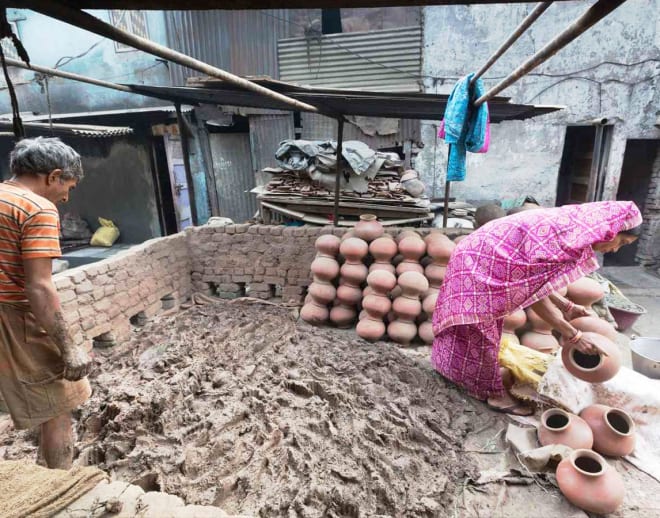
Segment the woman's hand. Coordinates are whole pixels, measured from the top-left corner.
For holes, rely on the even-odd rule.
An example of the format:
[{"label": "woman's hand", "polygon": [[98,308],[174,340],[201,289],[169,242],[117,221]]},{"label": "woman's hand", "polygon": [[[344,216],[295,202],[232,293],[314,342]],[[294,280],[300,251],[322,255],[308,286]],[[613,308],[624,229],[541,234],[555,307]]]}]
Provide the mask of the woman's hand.
[{"label": "woman's hand", "polygon": [[569,347],[577,349],[580,353],[593,355],[598,354],[605,354],[593,341],[585,337],[579,330],[575,335],[569,338],[564,337],[564,347]]},{"label": "woman's hand", "polygon": [[593,313],[588,310],[583,306],[575,304],[572,304],[570,308],[564,313],[567,320],[571,320],[582,317],[589,316],[594,316]]}]

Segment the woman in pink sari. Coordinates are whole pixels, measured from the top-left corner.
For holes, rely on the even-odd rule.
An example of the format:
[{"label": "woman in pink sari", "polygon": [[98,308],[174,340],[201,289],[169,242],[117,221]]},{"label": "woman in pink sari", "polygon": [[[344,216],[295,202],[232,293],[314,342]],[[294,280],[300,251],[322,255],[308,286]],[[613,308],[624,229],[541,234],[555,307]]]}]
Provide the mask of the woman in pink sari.
[{"label": "woman in pink sari", "polygon": [[431,363],[442,375],[465,388],[474,397],[485,400],[497,410],[525,415],[530,412],[509,395],[504,385],[498,361],[498,356],[504,316],[521,308],[531,307],[584,353],[595,352],[594,345],[583,339],[580,333],[567,322],[572,318],[587,313],[582,307],[574,306],[555,292],[599,268],[595,252],[612,252],[637,239],[630,231],[642,223],[640,212],[633,202],[595,202],[556,208],[528,211],[492,221],[463,239],[451,257],[433,317],[434,341]]}]

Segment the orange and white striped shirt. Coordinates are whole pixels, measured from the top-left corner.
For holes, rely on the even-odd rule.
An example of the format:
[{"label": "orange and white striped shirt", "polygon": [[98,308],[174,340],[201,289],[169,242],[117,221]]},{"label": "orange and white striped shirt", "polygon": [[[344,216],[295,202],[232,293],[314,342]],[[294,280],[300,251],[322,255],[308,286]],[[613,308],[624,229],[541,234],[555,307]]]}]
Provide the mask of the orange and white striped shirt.
[{"label": "orange and white striped shirt", "polygon": [[59,213],[53,203],[12,181],[0,182],[0,302],[27,302],[25,291],[25,277],[23,261],[27,259],[44,258],[56,258],[61,256],[59,237],[60,232]]}]

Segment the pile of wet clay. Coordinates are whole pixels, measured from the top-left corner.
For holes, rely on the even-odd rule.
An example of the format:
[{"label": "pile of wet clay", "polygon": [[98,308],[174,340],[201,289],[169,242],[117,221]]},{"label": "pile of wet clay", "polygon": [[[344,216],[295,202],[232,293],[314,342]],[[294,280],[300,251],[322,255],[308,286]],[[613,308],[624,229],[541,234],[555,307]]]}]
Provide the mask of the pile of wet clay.
[{"label": "pile of wet clay", "polygon": [[347,331],[313,327],[296,320],[295,309],[233,300],[200,306],[150,322],[123,345],[96,354],[97,369],[91,380],[96,392],[78,415],[79,463],[99,465],[117,479],[176,494],[191,504],[217,505],[227,512],[263,516],[436,516],[453,507],[453,501],[469,474],[470,462],[461,447],[475,410],[464,395],[444,382],[431,368],[427,357],[420,359],[386,343],[369,344]]}]

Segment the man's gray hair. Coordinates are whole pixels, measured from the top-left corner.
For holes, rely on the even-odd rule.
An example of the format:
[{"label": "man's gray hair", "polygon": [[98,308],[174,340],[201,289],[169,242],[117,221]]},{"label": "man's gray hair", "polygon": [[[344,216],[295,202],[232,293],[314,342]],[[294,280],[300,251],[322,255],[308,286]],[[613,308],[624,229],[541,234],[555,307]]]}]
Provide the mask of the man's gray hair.
[{"label": "man's gray hair", "polygon": [[80,181],[84,175],[80,155],[72,148],[57,138],[36,137],[19,141],[15,146],[10,155],[10,172],[17,177],[26,174],[47,174],[56,169],[62,169],[62,179],[67,180],[73,179]]}]

